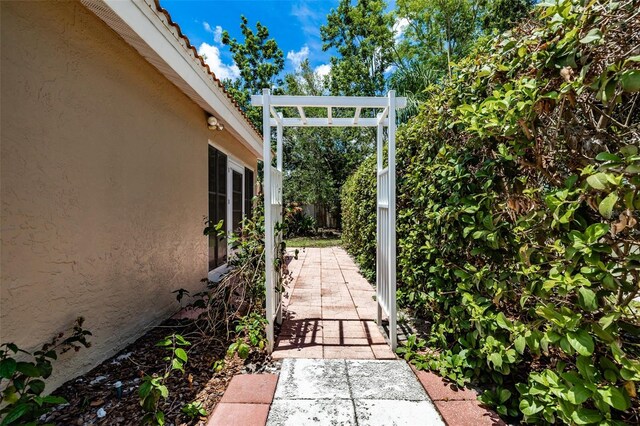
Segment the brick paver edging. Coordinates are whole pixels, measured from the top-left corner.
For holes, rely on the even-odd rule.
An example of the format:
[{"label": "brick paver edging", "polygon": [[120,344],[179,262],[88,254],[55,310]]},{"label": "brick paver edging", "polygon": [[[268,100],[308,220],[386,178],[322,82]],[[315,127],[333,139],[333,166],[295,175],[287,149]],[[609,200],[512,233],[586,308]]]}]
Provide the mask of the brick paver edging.
[{"label": "brick paver edging", "polygon": [[431,372],[418,370],[412,365],[411,367],[418,378],[420,382],[440,413],[445,422],[450,426],[507,426],[495,412],[482,405],[477,399],[477,395],[476,391],[466,388],[459,388],[450,382]]},{"label": "brick paver edging", "polygon": [[233,377],[221,400],[216,406],[207,422],[207,426],[265,426],[269,411],[274,395],[279,375],[273,374],[242,374]]}]

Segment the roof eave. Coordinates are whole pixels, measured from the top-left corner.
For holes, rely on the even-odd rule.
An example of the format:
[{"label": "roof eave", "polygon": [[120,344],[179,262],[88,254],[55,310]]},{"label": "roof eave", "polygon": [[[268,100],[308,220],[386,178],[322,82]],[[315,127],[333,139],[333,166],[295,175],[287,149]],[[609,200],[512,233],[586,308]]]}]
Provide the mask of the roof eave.
[{"label": "roof eave", "polygon": [[179,27],[171,21],[167,13],[160,9],[155,0],[81,0],[84,5],[101,19],[115,31],[182,91],[208,113],[215,115],[236,138],[259,159],[263,158],[262,137],[251,124],[203,61],[195,49],[181,33]]}]

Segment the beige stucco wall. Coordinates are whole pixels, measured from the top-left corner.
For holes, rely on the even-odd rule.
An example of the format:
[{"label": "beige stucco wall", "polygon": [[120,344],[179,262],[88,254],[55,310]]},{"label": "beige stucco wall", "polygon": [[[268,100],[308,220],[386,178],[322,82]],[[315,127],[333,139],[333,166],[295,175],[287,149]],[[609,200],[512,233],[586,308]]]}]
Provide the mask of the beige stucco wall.
[{"label": "beige stucco wall", "polygon": [[0,153],[1,243],[0,342],[12,341],[31,351],[71,324],[76,316],[85,316],[87,328],[93,332],[92,347],[69,355],[56,362],[48,390],[91,368],[143,334],[148,326],[159,323],[178,307],[171,291],[180,287],[196,289],[207,272],[207,240],[202,234],[202,219],[207,213],[207,145],[208,139],[255,168],[256,159],[226,132],[213,132],[206,128],[206,114],[104,24],[79,3],[0,1],[1,27],[1,149]]}]

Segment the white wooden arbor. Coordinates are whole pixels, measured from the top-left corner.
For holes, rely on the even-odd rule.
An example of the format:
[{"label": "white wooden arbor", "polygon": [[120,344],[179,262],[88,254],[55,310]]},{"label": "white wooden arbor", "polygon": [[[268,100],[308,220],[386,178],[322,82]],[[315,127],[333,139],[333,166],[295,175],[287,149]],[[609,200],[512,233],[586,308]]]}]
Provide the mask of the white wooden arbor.
[{"label": "white wooden arbor", "polygon": [[[388,337],[393,351],[397,347],[396,280],[396,183],[395,157],[396,109],[406,107],[406,98],[396,98],[394,91],[390,91],[387,97],[288,96],[272,96],[269,89],[263,89],[263,95],[252,95],[252,106],[263,108],[264,188],[265,223],[266,306],[268,349],[272,352],[274,344],[274,325],[282,319],[282,296],[274,262],[283,235],[278,225],[282,219],[283,127],[377,127],[377,233],[376,278],[377,323],[381,323],[383,312],[389,317],[389,330]],[[327,108],[327,118],[312,118],[305,115],[304,107]],[[356,109],[353,118],[333,117],[333,108]],[[276,166],[272,166],[271,127],[277,127]],[[296,108],[300,117],[286,118],[275,108]],[[388,148],[388,160],[385,168],[383,154],[384,130],[387,126]],[[360,117],[363,109],[380,110],[375,117]]]}]

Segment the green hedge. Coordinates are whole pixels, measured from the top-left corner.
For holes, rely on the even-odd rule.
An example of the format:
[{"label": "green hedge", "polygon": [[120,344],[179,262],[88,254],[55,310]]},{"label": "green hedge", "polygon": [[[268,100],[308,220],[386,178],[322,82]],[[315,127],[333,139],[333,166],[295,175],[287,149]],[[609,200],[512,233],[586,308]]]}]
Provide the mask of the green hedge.
[{"label": "green hedge", "polygon": [[[640,327],[637,297],[640,285],[640,231],[637,223],[640,206],[640,74],[638,1],[586,2],[564,0],[540,6],[536,22],[529,22],[497,39],[480,43],[475,53],[455,67],[452,80],[433,88],[419,115],[398,131],[398,260],[399,300],[430,323],[426,352],[412,339],[404,352],[418,367],[435,370],[458,383],[472,382],[488,389],[481,398],[507,417],[531,423],[604,424],[639,423],[640,405],[635,391],[640,380]],[[375,259],[375,179],[373,159],[368,161],[346,182],[343,192],[343,242],[364,268],[372,271]]]}]

